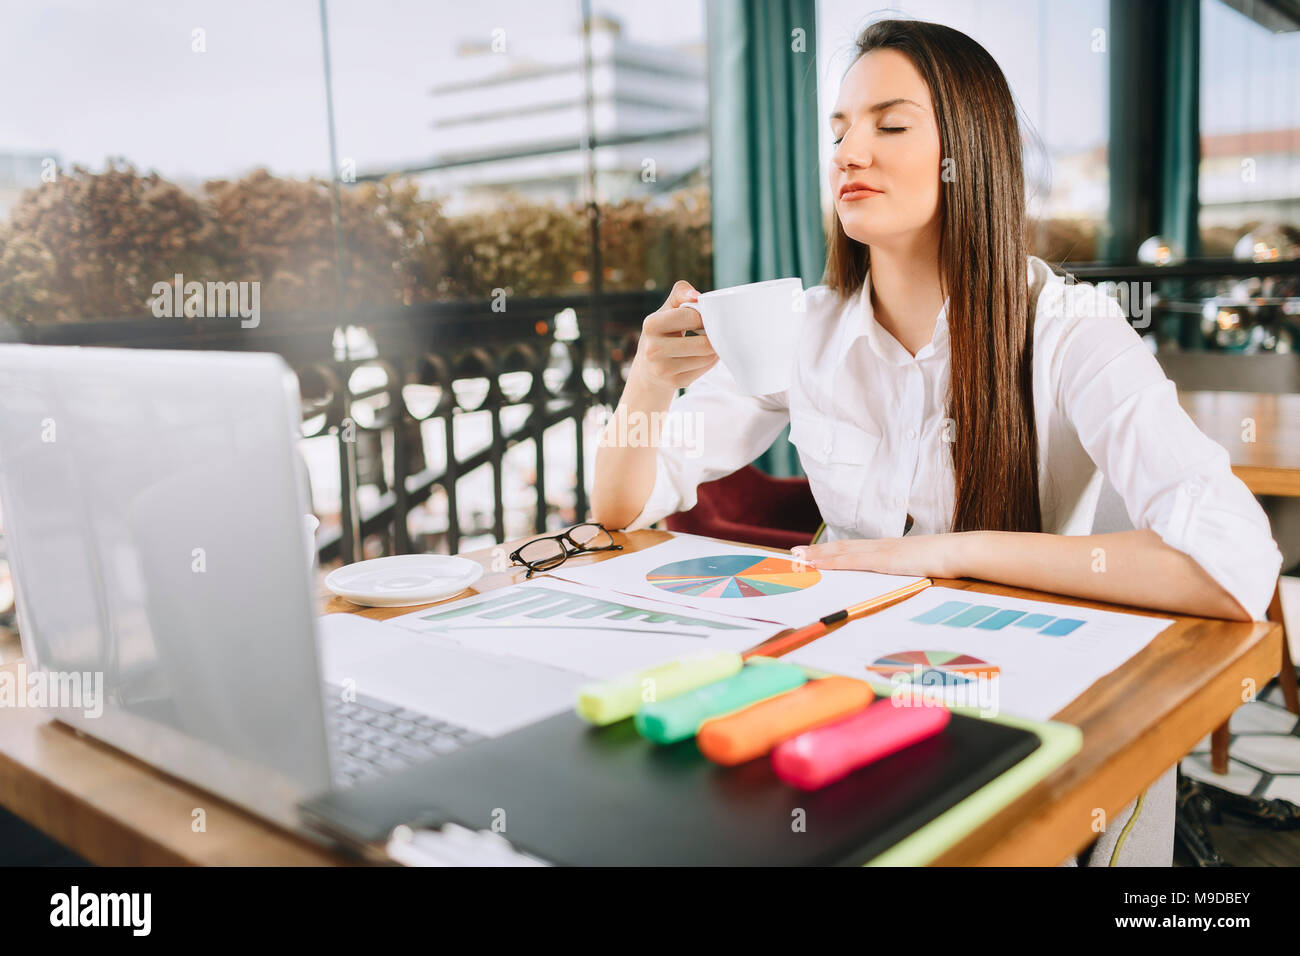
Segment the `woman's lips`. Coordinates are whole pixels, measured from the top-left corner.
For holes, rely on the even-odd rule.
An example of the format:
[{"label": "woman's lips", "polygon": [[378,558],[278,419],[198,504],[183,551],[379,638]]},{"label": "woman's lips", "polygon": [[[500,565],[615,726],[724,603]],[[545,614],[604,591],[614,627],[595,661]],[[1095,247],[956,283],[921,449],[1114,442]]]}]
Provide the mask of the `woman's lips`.
[{"label": "woman's lips", "polygon": [[882,194],[879,190],[872,189],[868,187],[855,187],[843,190],[839,197],[841,201],[855,201],[868,198]]}]

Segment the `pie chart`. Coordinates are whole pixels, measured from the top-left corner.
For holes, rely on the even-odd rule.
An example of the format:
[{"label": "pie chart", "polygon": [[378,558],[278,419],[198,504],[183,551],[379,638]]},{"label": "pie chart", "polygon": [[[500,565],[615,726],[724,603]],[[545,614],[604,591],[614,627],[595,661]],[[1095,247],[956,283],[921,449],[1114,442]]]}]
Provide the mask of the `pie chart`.
[{"label": "pie chart", "polygon": [[822,577],[816,570],[798,570],[792,560],[774,557],[769,558],[750,555],[724,555],[696,558],[670,563],[657,568],[645,575],[647,582],[657,588],[685,596],[715,598],[754,598],[788,593],[805,589],[817,583]]},{"label": "pie chart", "polygon": [[904,675],[913,682],[933,686],[960,686],[980,679],[991,680],[1000,674],[999,668],[978,658],[958,652],[931,650],[897,652],[880,658],[865,668],[869,673],[891,681],[898,675]]}]

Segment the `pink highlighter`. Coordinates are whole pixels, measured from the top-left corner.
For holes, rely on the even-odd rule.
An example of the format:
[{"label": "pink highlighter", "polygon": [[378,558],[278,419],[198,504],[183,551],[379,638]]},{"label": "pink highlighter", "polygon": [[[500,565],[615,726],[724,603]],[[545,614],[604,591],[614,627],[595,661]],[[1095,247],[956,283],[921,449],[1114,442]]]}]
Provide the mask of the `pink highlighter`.
[{"label": "pink highlighter", "polygon": [[776,775],[785,782],[804,790],[817,790],[857,769],[937,734],[949,723],[951,713],[942,705],[921,703],[901,705],[884,698],[841,720],[807,731],[781,743],[772,752],[772,764]]}]

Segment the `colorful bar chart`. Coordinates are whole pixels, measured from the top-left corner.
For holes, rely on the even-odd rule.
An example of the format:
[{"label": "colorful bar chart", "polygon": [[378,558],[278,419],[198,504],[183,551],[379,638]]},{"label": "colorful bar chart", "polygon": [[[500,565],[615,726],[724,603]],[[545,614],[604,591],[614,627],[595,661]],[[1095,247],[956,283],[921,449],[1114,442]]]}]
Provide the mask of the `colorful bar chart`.
[{"label": "colorful bar chart", "polygon": [[1031,613],[1023,609],[1003,608],[990,605],[980,605],[959,601],[946,601],[910,619],[915,623],[959,628],[970,627],[982,630],[996,631],[1010,626],[1034,629],[1044,636],[1061,637],[1071,634],[1087,622],[1081,619],[1057,617],[1041,613]]},{"label": "colorful bar chart", "polygon": [[750,629],[749,623],[731,624],[684,614],[667,612],[539,587],[512,589],[501,596],[444,611],[433,611],[420,619],[433,625],[432,629],[448,631],[469,628],[528,626],[533,629],[554,626],[569,630],[576,628],[574,621],[590,621],[608,629],[623,621],[700,628],[717,631]]}]

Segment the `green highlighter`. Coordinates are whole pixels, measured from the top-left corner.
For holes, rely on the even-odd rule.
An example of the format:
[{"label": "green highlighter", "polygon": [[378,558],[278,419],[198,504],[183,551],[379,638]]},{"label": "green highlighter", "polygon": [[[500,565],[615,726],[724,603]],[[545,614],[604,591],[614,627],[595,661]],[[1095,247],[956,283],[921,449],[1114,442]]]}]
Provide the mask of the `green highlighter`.
[{"label": "green highlighter", "polygon": [[808,681],[802,667],[773,661],[765,661],[748,665],[734,675],[669,699],[641,706],[635,716],[635,726],[643,737],[660,744],[670,744],[692,737],[705,720],[735,711],[754,703],[792,690]]},{"label": "green highlighter", "polygon": [[601,727],[632,716],[646,702],[648,694],[654,701],[662,701],[733,675],[742,670],[743,662],[740,653],[725,651],[685,657],[648,670],[629,674],[607,681],[586,685],[579,689],[576,711],[587,722]]}]

